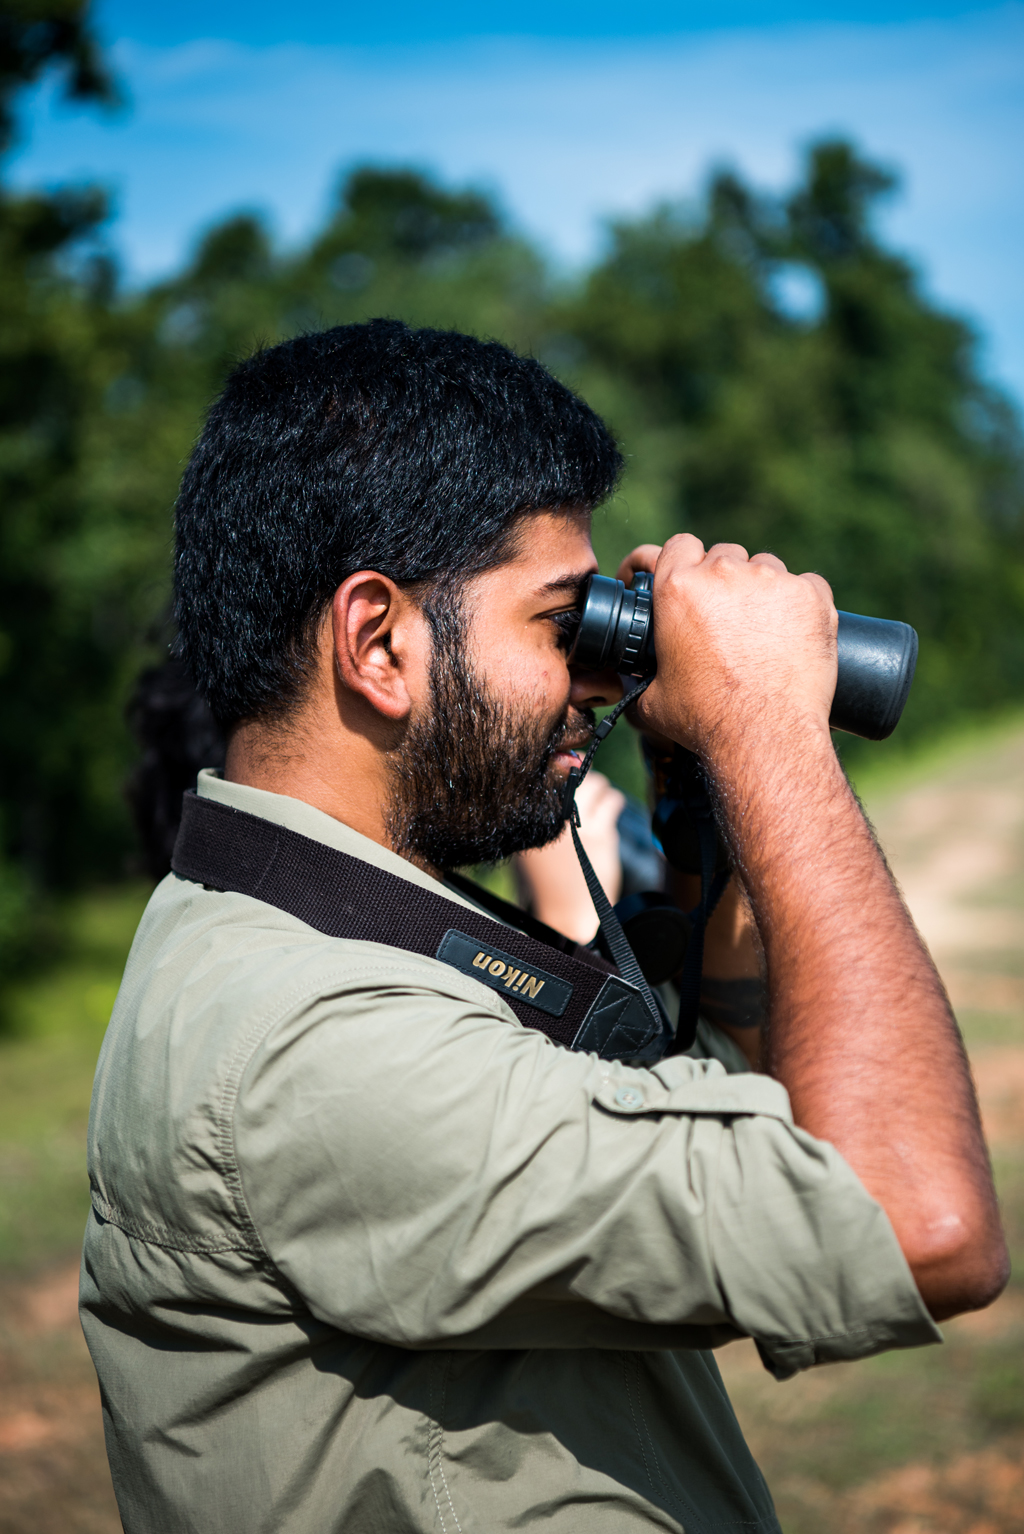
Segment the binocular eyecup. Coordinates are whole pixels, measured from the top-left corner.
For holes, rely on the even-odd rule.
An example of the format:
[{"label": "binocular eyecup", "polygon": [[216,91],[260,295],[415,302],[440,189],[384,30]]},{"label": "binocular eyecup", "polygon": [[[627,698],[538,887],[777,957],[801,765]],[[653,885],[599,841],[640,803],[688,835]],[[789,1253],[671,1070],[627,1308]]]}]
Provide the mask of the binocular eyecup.
[{"label": "binocular eyecup", "polygon": [[[918,651],[918,635],[912,627],[899,621],[878,619],[840,611],[837,640],[838,658],[837,684],[829,720],[831,728],[873,740],[883,740],[892,733],[902,714],[914,676]],[[594,574],[587,584],[570,662],[596,670],[611,669],[630,677],[643,678],[656,673],[653,612],[653,577],[646,572],[637,572],[630,587],[618,580]]]}]

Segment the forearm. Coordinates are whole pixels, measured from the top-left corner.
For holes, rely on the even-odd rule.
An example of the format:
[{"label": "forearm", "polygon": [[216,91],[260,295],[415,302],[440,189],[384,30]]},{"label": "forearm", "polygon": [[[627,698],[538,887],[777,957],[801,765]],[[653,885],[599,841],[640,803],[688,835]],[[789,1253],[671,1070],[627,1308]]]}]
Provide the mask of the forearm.
[{"label": "forearm", "polygon": [[[764,949],[769,987],[769,1069],[788,1087],[797,1123],[837,1147],[887,1213],[926,1302],[936,1317],[988,1303],[1005,1283],[1008,1262],[967,1062],[940,982],[896,891],[833,752],[827,725],[837,680],[836,615],[828,587],[816,574],[791,575],[776,557],[722,544],[707,552],[697,540],[682,534],[657,553],[655,572],[658,673],[636,708],[641,727],[699,752],[714,782]],[[651,550],[631,554],[627,566],[649,568]]]},{"label": "forearm", "polygon": [[1003,1280],[1005,1255],[977,1109],[962,1046],[940,980],[907,914],[836,758],[826,730],[793,724],[790,740],[765,731],[718,744],[706,754],[765,952],[769,992],[768,1069],[788,1087],[797,1124],[836,1145],[889,1216],[927,1301],[937,1316],[987,1301]]}]

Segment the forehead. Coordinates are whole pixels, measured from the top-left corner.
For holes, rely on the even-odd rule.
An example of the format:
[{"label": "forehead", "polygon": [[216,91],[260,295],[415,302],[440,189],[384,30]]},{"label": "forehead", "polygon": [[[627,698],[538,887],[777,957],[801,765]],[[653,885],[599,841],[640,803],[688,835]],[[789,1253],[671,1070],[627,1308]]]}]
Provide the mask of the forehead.
[{"label": "forehead", "polygon": [[568,580],[575,580],[598,569],[591,542],[591,514],[587,511],[542,511],[527,514],[519,528],[512,557],[500,567],[508,576],[515,572],[517,584],[531,587],[556,585]]},{"label": "forehead", "polygon": [[485,619],[488,625],[526,622],[540,613],[570,607],[580,599],[582,582],[598,568],[591,544],[589,512],[541,511],[528,513],[522,520],[511,555],[502,564],[469,580],[463,594],[477,626]]}]

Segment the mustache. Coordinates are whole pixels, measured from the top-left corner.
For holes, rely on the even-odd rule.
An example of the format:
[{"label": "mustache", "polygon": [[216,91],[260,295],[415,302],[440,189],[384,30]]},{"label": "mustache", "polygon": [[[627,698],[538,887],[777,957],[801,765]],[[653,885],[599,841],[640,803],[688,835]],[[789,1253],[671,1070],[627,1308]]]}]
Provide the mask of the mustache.
[{"label": "mustache", "polygon": [[571,750],[585,752],[593,740],[596,729],[596,717],[592,709],[579,709],[571,706],[566,710],[566,715],[555,728],[549,738],[545,754],[545,766],[549,763],[552,756],[560,751]]}]

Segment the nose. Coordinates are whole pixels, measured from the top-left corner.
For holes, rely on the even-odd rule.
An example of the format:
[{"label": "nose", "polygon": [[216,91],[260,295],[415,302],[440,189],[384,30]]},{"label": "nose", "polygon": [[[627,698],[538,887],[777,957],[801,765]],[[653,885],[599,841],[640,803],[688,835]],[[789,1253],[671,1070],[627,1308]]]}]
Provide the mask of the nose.
[{"label": "nose", "polygon": [[622,680],[616,672],[609,670],[599,671],[582,667],[570,666],[570,702],[579,709],[611,706],[620,701],[624,694]]}]

